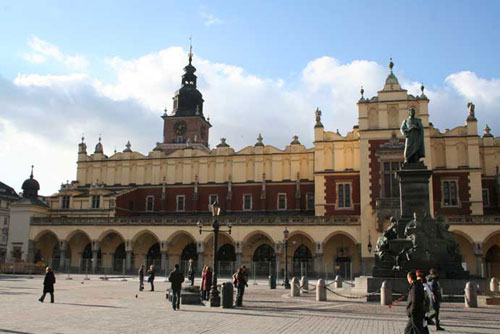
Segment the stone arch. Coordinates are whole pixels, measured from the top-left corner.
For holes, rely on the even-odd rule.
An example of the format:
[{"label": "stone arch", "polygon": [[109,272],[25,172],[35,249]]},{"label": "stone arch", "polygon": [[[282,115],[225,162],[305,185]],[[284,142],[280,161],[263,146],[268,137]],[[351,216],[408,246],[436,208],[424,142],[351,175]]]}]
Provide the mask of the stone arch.
[{"label": "stone arch", "polygon": [[314,239],[307,233],[301,230],[294,230],[296,231],[291,231],[289,234],[288,240],[290,240],[295,237],[297,236],[301,236],[306,238],[311,244],[314,244]]},{"label": "stone arch", "polygon": [[46,229],[44,230],[39,232],[33,239],[34,241],[38,242],[42,236],[43,237],[46,233],[54,235],[55,238],[59,241],[60,238],[58,236],[55,232],[51,230]]},{"label": "stone arch", "polygon": [[120,237],[124,242],[126,240],[122,234],[123,233],[121,233],[115,229],[108,229],[101,233],[97,239],[97,241],[102,242],[103,240],[108,234],[113,233]]},{"label": "stone arch", "polygon": [[338,274],[345,278],[350,279],[360,272],[360,268],[361,260],[358,248],[358,242],[352,235],[344,231],[336,231],[329,234],[323,241],[323,267],[321,270],[333,276]]},{"label": "stone arch", "polygon": [[[154,262],[154,258],[150,256],[153,253],[150,253],[151,247],[157,247],[154,245],[158,244],[158,248],[159,246],[160,240],[157,235],[149,230],[142,230],[135,235],[132,239],[132,251],[134,259],[134,267],[137,268],[144,264],[149,264],[146,262]],[[157,264],[155,263],[149,263],[152,264]]]},{"label": "stone arch", "polygon": [[451,231],[459,247],[459,251],[462,258],[462,263],[466,263],[466,268],[471,274],[478,273],[477,263],[476,258],[473,251],[474,243],[471,237],[465,233],[461,231],[457,230],[453,230]]},{"label": "stone arch", "polygon": [[325,237],[322,243],[323,243],[323,245],[327,242],[333,237],[337,235],[343,235],[350,239],[354,244],[358,244],[359,243],[357,239],[351,234],[345,231],[335,231],[333,232],[332,232]]},{"label": "stone arch", "polygon": [[85,249],[88,244],[91,250],[92,246],[92,240],[89,235],[89,234],[82,230],[78,229],[70,232],[64,239],[67,243],[67,248],[70,250],[71,254],[70,262],[72,267],[81,267],[85,265],[83,259]]},{"label": "stone arch", "polygon": [[[197,241],[192,234],[184,230],[179,230],[174,233],[168,237],[167,241],[168,249],[168,255],[169,267],[173,267],[173,265],[178,264],[180,265],[182,270],[186,269],[188,265],[187,262],[192,256],[196,262],[198,258],[198,252]],[[194,250],[190,252],[190,256],[186,255],[186,247],[189,247]]]},{"label": "stone arch", "polygon": [[58,269],[60,259],[59,256],[59,239],[53,231],[49,230],[44,230],[37,234],[34,240],[36,241],[34,262],[37,263],[38,262],[43,263],[49,265],[53,267],[53,269]]},{"label": "stone arch", "polygon": [[186,236],[194,242],[196,241],[196,238],[189,232],[185,230],[177,230],[177,231],[170,235],[167,239],[168,244],[169,244],[178,240],[178,237],[181,236],[185,235]]},{"label": "stone arch", "polygon": [[122,244],[123,244],[125,248],[125,240],[121,234],[112,229],[104,231],[97,240],[99,241],[99,247],[101,251],[102,255],[102,266],[109,269],[106,270],[121,270],[123,267],[124,254],[122,254],[118,257],[115,256],[116,249]]},{"label": "stone arch", "polygon": [[291,267],[292,276],[298,276],[300,277],[304,275],[310,277],[313,273],[313,253],[307,245],[302,243],[298,246],[295,249],[292,256],[292,269]]},{"label": "stone arch", "polygon": [[241,258],[241,265],[244,265],[251,270],[255,270],[257,275],[269,275],[269,263],[256,263],[254,264],[253,260],[254,254],[257,249],[263,245],[267,245],[274,250],[275,248],[275,243],[272,237],[267,233],[260,230],[257,230],[250,233],[244,237]]},{"label": "stone arch", "polygon": [[500,231],[496,231],[489,234],[485,239],[483,243],[483,252],[485,267],[485,271],[486,277],[500,277]]},{"label": "stone arch", "polygon": [[243,239],[243,244],[244,244],[248,243],[250,239],[257,235],[262,235],[266,237],[270,242],[274,244],[275,241],[274,240],[268,233],[261,230],[255,230],[247,234]]},{"label": "stone arch", "polygon": [[145,234],[149,234],[153,236],[156,240],[160,241],[160,238],[153,232],[148,229],[144,229],[146,230],[142,230],[136,233],[131,240],[132,245],[133,244],[141,237]]},{"label": "stone arch", "polygon": [[92,239],[89,234],[85,231],[80,229],[76,229],[67,234],[63,239],[64,240],[68,242],[76,235],[80,233],[87,237],[89,240],[93,240]]}]

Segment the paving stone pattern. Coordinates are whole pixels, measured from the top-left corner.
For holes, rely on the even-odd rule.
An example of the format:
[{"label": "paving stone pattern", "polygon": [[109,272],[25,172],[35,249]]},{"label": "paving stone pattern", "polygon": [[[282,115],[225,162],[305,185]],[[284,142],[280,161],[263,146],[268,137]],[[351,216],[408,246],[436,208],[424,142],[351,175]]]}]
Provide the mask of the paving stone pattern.
[{"label": "paving stone pattern", "polygon": [[[148,283],[145,291],[139,293],[137,278],[130,278],[125,282],[116,277],[104,282],[95,276],[85,282],[81,276],[73,276],[73,280],[67,280],[65,275],[57,275],[56,302],[51,305],[49,295],[43,304],[37,301],[42,291],[42,276],[31,279],[26,277],[0,276],[0,333],[175,333],[288,333],[402,333],[406,323],[405,303],[399,303],[390,308],[374,303],[344,300],[329,293],[327,302],[316,302],[314,293],[304,294],[300,297],[292,298],[281,287],[271,291],[263,280],[257,285],[250,284],[246,291],[243,308],[226,309],[192,305],[181,305],[181,310],[175,312],[165,298],[165,290],[170,284],[164,283],[164,278],[158,278],[155,285],[156,291],[150,293]],[[448,333],[500,333],[500,307],[465,309],[462,302],[442,306],[442,323]]]}]

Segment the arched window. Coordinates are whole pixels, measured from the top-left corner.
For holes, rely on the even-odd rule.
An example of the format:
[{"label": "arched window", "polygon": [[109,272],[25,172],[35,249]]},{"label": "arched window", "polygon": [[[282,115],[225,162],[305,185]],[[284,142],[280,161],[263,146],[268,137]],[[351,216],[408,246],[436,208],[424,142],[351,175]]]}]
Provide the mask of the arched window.
[{"label": "arched window", "polygon": [[296,275],[304,276],[304,275],[308,276],[313,273],[313,266],[312,255],[310,249],[306,246],[302,244],[296,250],[293,256],[293,275],[298,276]]},{"label": "arched window", "polygon": [[156,269],[160,268],[161,264],[161,256],[160,247],[159,243],[155,243],[149,248],[146,259],[146,266],[149,268],[150,265],[155,265]]}]

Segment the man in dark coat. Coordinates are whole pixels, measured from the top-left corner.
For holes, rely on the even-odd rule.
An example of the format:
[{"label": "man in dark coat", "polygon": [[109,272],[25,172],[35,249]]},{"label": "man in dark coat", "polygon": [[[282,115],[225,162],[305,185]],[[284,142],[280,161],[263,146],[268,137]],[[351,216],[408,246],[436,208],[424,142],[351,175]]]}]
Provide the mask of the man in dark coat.
[{"label": "man in dark coat", "polygon": [[242,268],[239,268],[237,272],[234,276],[234,285],[236,286],[237,290],[237,295],[236,302],[235,306],[237,306],[241,307],[242,305],[243,298],[245,287],[247,287],[248,286],[247,281],[247,275],[246,271]]},{"label": "man in dark coat", "polygon": [[50,266],[46,267],[46,273],[43,284],[44,288],[43,289],[43,293],[39,300],[42,304],[47,293],[50,293],[51,299],[51,303],[54,303],[54,285],[56,282],[55,276]]},{"label": "man in dark coat", "polygon": [[167,281],[171,282],[172,296],[172,306],[174,310],[179,309],[180,303],[180,298],[182,286],[182,284],[184,281],[184,276],[182,272],[180,271],[179,266],[180,265],[176,264],[174,269],[170,274]]},{"label": "man in dark coat", "polygon": [[144,289],[144,268],[145,270],[144,265],[141,265],[141,266],[138,272],[139,280],[139,291],[143,291]]},{"label": "man in dark coat", "polygon": [[154,287],[155,271],[154,265],[151,265],[149,270],[148,271],[148,276],[149,274],[148,281],[149,282],[151,287],[150,291],[154,291]]},{"label": "man in dark coat", "polygon": [[445,329],[440,326],[439,312],[440,306],[442,300],[441,289],[439,282],[439,277],[436,270],[432,268],[428,277],[428,283],[431,289],[433,296],[433,305],[434,313],[428,318],[430,319],[434,318],[435,320],[436,330],[440,331]]},{"label": "man in dark coat", "polygon": [[410,285],[406,309],[407,315],[409,319],[406,327],[404,333],[407,334],[420,334],[424,333],[423,324],[424,323],[425,311],[424,289],[422,283],[418,281],[415,271],[408,272],[407,278]]}]

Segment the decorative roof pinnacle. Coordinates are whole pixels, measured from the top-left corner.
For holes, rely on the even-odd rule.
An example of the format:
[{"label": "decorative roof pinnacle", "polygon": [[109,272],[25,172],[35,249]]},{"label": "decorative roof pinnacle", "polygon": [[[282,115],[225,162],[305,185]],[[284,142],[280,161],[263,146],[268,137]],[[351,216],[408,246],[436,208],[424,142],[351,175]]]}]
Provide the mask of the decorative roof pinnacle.
[{"label": "decorative roof pinnacle", "polygon": [[393,72],[394,62],[393,64],[392,58],[391,56],[389,66],[391,73]]}]

